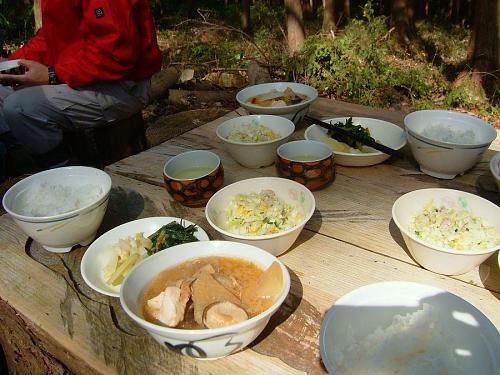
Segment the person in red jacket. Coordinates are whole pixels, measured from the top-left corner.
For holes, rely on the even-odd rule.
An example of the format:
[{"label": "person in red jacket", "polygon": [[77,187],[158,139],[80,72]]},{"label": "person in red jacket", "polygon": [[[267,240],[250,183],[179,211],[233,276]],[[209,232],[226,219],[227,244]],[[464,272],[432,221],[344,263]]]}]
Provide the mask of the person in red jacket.
[{"label": "person in red jacket", "polygon": [[42,27],[35,36],[7,58],[11,60],[18,60],[25,73],[20,75],[0,73],[0,140],[13,136],[39,161],[46,159],[51,164],[61,148],[64,127],[90,127],[126,118],[141,110],[150,98],[150,77],[161,69],[162,57],[157,43],[154,25],[149,6],[148,0],[42,0]]}]

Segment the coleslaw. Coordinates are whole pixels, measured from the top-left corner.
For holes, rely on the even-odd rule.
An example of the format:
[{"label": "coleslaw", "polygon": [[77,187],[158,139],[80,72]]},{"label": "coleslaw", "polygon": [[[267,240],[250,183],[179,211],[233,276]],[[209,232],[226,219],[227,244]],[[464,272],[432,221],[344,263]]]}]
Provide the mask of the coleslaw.
[{"label": "coleslaw", "polygon": [[436,207],[432,199],[424,208],[422,212],[415,216],[410,223],[409,228],[417,237],[425,241],[451,249],[463,251],[466,250],[485,250],[500,245],[500,233],[498,229],[490,225],[483,219],[477,216],[473,215],[471,211],[462,208]]},{"label": "coleslaw", "polygon": [[297,206],[287,203],[276,195],[273,190],[263,190],[258,193],[253,192],[248,194],[238,194],[232,198],[226,212],[226,229],[232,233],[247,235],[265,235],[278,233],[292,228],[301,222],[304,216],[302,210]]}]

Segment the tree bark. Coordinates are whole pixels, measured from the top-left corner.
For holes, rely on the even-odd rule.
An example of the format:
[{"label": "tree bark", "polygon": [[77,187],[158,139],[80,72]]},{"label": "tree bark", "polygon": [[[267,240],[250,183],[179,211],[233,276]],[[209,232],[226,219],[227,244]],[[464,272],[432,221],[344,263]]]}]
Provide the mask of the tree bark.
[{"label": "tree bark", "polygon": [[398,41],[403,45],[409,45],[411,41],[415,39],[416,33],[416,28],[414,22],[414,15],[413,0],[393,0],[392,8],[391,13],[392,23],[395,28]]},{"label": "tree bark", "polygon": [[333,31],[336,31],[336,17],[337,19],[335,12],[336,8],[335,7],[335,0],[323,0],[323,5],[324,9],[323,16],[322,31],[325,33],[329,33]]},{"label": "tree bark", "polygon": [[241,29],[246,32],[250,29],[250,0],[242,0],[241,2],[240,9],[240,13]]},{"label": "tree bark", "polygon": [[344,15],[346,18],[350,18],[351,14],[351,1],[349,0],[343,0],[343,11]]},{"label": "tree bark", "polygon": [[285,8],[286,18],[287,32],[288,46],[291,54],[297,53],[302,47],[304,42],[305,36],[305,32],[303,22],[303,17],[301,4],[301,0],[285,0]]},{"label": "tree bark", "polygon": [[41,0],[34,0],[33,7],[35,23],[35,31],[37,31],[42,27],[42,23],[41,4]]}]

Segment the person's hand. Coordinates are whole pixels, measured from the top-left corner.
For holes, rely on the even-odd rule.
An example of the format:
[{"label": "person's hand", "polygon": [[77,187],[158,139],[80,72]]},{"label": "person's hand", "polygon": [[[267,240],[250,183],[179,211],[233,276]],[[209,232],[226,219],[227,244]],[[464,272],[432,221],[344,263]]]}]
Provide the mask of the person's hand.
[{"label": "person's hand", "polygon": [[16,89],[20,89],[26,87],[40,85],[46,85],[49,83],[48,70],[48,66],[42,64],[35,61],[29,60],[25,60],[21,59],[19,62],[20,66],[24,68],[25,71],[24,74],[0,74],[0,82],[6,82],[11,85]]}]

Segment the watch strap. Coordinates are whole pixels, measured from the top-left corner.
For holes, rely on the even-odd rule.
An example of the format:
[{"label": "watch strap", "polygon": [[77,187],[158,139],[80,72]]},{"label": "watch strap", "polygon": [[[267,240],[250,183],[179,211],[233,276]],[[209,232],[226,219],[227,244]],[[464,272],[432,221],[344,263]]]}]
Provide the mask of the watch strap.
[{"label": "watch strap", "polygon": [[55,71],[55,68],[51,66],[49,66],[48,69],[48,73],[49,85],[56,85],[61,83],[58,78]]}]

